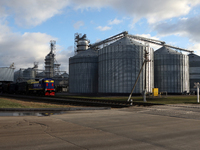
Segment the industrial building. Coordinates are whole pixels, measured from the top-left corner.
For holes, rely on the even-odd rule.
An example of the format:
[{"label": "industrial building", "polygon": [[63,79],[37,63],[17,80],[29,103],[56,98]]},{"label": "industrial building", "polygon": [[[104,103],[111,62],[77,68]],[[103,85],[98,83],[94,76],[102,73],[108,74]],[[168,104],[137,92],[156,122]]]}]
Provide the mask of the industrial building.
[{"label": "industrial building", "polygon": [[21,68],[18,70],[14,72],[14,82],[19,82],[26,81],[31,79],[35,79],[38,77],[36,77],[38,73],[38,63],[34,62],[34,66],[31,68],[32,67],[26,68]]},{"label": "industrial building", "polygon": [[50,41],[50,51],[47,55],[44,60],[45,68],[45,70],[38,69],[38,62],[34,62],[34,66],[31,68],[32,67],[26,68],[21,68],[17,71],[14,74],[14,82],[21,82],[26,81],[31,79],[38,80],[42,78],[50,78],[54,79],[56,88],[59,91],[67,91],[68,87],[68,85],[69,75],[65,72],[67,71],[60,71],[60,65],[62,64],[58,64],[55,57],[55,46],[56,42],[54,41]]},{"label": "industrial building", "polygon": [[[88,41],[85,35],[81,38],[79,34],[75,38],[77,43],[76,46],[77,48],[75,52],[76,55],[70,58],[69,59],[69,89],[70,93],[86,93],[90,94],[95,93],[110,94],[126,94],[131,92],[132,87],[136,80],[144,61],[145,50],[149,55],[149,61],[146,66],[142,71],[141,75],[138,80],[138,83],[134,92],[134,93],[138,94],[142,93],[145,88],[147,92],[152,92],[152,88],[154,87],[154,65],[153,49],[148,46],[135,41],[130,37],[128,36],[127,32],[125,32],[90,46],[87,50],[88,44],[87,46]],[[82,42],[85,40],[87,42]],[[109,42],[111,44],[106,44]],[[99,47],[104,46],[101,48]]]},{"label": "industrial building", "polygon": [[[193,54],[193,51],[188,50],[173,46],[167,44],[163,41],[156,40],[128,34],[126,31],[93,44],[87,39],[85,33],[83,36],[80,34],[75,34],[75,55],[69,58],[69,75],[64,71],[60,71],[60,64],[57,63],[55,56],[55,41],[50,41],[50,51],[44,58],[45,69],[42,70],[38,69],[38,63],[34,62],[33,67],[25,68],[20,68],[18,71],[14,72],[14,63],[9,67],[0,67],[0,84],[4,82],[21,82],[33,79],[39,79],[48,77],[54,79],[56,87],[61,91],[68,91],[68,85],[69,87],[69,92],[75,94],[114,94],[112,95],[121,94],[128,94],[132,93],[137,94],[152,93],[152,88],[158,88],[159,92],[163,92],[173,94],[184,94],[197,92],[193,84],[200,81],[200,56]],[[154,51],[149,45],[149,43],[162,46],[158,50]],[[187,52],[184,55],[181,51]]]},{"label": "industrial building", "polygon": [[[156,40],[128,34],[128,32],[123,32],[121,33],[96,43],[89,45],[89,41],[84,34],[82,37],[78,34],[75,35],[75,55],[69,59],[69,92],[71,93],[86,94],[84,93],[93,94],[125,94],[130,93],[135,83],[136,83],[135,89],[133,91],[134,94],[141,94],[145,92],[150,93],[152,92],[152,88],[159,88],[159,91],[174,94],[182,94],[191,92],[194,82],[200,81],[200,77],[198,74],[200,69],[196,62],[199,62],[199,56],[194,55],[192,51],[168,45],[163,41]],[[154,52],[154,50],[150,47],[148,43],[156,44],[162,46],[161,48]],[[182,54],[181,51],[189,53],[191,55]],[[147,62],[144,56],[148,55]],[[143,44],[138,42],[142,40]]]}]

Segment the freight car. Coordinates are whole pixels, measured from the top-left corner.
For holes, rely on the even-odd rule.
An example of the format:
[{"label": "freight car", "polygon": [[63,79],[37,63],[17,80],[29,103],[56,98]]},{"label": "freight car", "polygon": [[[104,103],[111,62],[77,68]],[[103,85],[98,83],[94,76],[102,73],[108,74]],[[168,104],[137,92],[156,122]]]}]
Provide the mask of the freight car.
[{"label": "freight car", "polygon": [[55,89],[54,80],[50,78],[46,78],[42,79],[38,80],[40,81],[33,80],[29,80],[25,82],[15,83],[4,84],[2,87],[2,89],[3,93],[18,94],[32,94],[48,96],[55,96]]}]

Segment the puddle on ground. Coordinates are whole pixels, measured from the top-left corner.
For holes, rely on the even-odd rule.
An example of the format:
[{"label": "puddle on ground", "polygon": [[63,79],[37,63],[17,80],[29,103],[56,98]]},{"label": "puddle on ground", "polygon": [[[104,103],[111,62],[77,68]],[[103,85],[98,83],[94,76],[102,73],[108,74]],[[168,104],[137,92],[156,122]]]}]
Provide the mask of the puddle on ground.
[{"label": "puddle on ground", "polygon": [[0,112],[0,116],[44,116],[57,115],[67,113],[65,112],[52,112],[54,113],[50,112]]}]

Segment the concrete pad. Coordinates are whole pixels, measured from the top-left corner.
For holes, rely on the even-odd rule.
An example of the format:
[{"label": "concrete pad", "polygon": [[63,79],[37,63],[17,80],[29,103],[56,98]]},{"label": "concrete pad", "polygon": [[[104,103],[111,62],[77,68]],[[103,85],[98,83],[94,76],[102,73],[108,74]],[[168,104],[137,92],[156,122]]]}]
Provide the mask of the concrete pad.
[{"label": "concrete pad", "polygon": [[[106,110],[95,110],[75,111],[67,112],[66,114],[41,117],[32,116],[16,117],[0,117],[0,149],[11,150],[23,150],[31,149],[35,150],[52,149],[83,150],[87,149],[92,150],[108,149],[109,150],[124,149],[128,150],[139,149],[154,149],[163,150],[167,149],[171,150],[176,149],[199,149],[200,145],[199,139],[200,135],[200,126],[199,128],[200,120],[200,109],[168,106],[140,107],[134,107],[127,108]],[[191,116],[193,115],[197,116],[194,118]]]}]

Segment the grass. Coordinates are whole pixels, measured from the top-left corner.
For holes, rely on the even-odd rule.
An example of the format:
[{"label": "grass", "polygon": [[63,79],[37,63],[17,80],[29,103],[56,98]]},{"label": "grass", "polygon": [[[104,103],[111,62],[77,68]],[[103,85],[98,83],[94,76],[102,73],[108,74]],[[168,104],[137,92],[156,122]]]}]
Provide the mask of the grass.
[{"label": "grass", "polygon": [[195,95],[190,96],[189,94],[189,96],[183,95],[185,96],[179,95],[177,96],[169,96],[162,98],[156,98],[148,99],[148,102],[152,103],[167,104],[198,104],[197,101],[197,96]]},{"label": "grass", "polygon": [[[61,108],[68,107],[72,107],[74,106],[64,105],[54,104],[48,103],[36,102],[28,101],[24,101],[15,99],[7,98],[0,97],[0,108]],[[148,98],[147,96],[147,103],[162,104],[198,104],[197,101],[197,96],[195,95],[186,96],[184,95],[173,96],[169,95],[171,96],[152,98]],[[74,98],[89,99],[93,99],[98,100],[96,99],[103,100],[110,100],[127,101],[128,97],[123,96],[119,96],[101,97],[95,97],[89,96],[91,97],[83,96],[60,96],[58,97],[67,98]],[[143,99],[142,96],[133,96],[132,98],[133,102],[136,102],[143,103]]]},{"label": "grass", "polygon": [[72,107],[74,106],[64,105],[54,104],[48,103],[38,102],[26,101],[14,99],[8,98],[4,98],[0,97],[0,108],[59,108]]},{"label": "grass", "polygon": [[24,106],[16,102],[13,102],[6,99],[0,98],[0,108],[26,108]]},{"label": "grass", "polygon": [[[197,101],[197,96],[195,95],[179,95],[171,96],[173,95],[169,95],[164,97],[160,97],[148,98],[147,96],[147,103],[166,104],[198,104]],[[118,96],[102,97],[96,97],[90,96],[92,97],[82,96],[61,96],[59,97],[68,98],[77,98],[88,99],[105,100],[112,100],[127,101],[128,97],[127,95],[127,97],[123,96]],[[133,96],[132,98],[133,102],[141,102],[142,104],[143,100],[143,97],[141,96]]]}]

